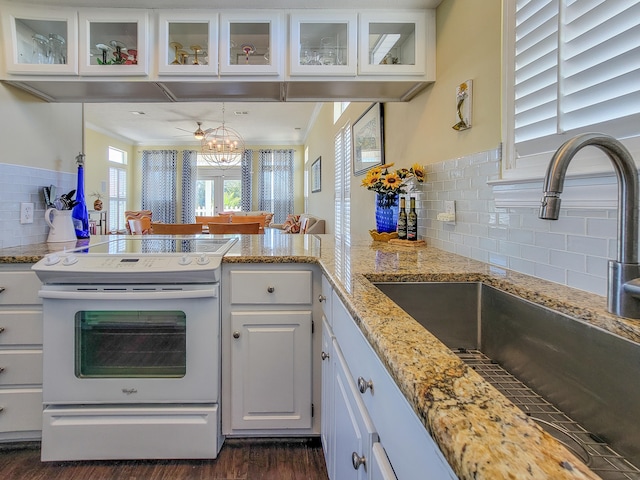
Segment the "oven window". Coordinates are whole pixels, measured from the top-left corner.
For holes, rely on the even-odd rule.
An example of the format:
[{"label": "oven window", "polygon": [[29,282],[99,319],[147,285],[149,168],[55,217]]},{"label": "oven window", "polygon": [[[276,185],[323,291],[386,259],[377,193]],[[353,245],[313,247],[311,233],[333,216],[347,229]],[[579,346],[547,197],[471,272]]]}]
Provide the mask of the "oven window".
[{"label": "oven window", "polygon": [[135,377],[154,378],[171,378],[184,377],[186,370],[186,317],[183,311],[80,311],[75,314],[75,375],[79,378],[131,378]]}]

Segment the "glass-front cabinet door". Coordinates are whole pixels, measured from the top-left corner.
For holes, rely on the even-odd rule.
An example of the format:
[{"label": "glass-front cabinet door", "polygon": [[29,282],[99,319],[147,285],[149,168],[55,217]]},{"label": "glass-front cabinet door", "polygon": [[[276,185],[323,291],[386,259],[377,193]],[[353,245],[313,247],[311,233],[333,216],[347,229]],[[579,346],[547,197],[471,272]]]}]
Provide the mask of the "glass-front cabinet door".
[{"label": "glass-front cabinet door", "polygon": [[313,14],[305,13],[291,15],[290,62],[290,75],[310,75],[317,76],[336,75],[355,76],[357,72],[357,53],[356,49],[357,39],[357,14],[347,14],[336,12],[336,14]]},{"label": "glass-front cabinet door", "polygon": [[220,73],[235,75],[282,75],[282,54],[283,36],[281,27],[283,15],[279,12],[259,12],[255,13],[248,11],[237,13],[221,13],[220,18]]},{"label": "glass-front cabinet door", "polygon": [[47,8],[22,8],[3,5],[2,10],[2,24],[4,35],[6,69],[8,73],[19,74],[73,75],[78,73],[78,21],[76,11],[67,9]]},{"label": "glass-front cabinet door", "polygon": [[381,74],[390,75],[425,74],[426,50],[427,46],[426,33],[426,12],[422,11],[406,12],[362,13],[359,18],[359,74]]},{"label": "glass-front cabinet door", "polygon": [[198,12],[198,14],[168,11],[159,13],[159,42],[157,46],[158,62],[158,73],[174,75],[216,75],[218,71],[218,13]]},{"label": "glass-front cabinet door", "polygon": [[119,76],[138,75],[148,75],[148,11],[131,9],[86,9],[79,12],[80,52],[80,61],[79,70],[81,75]]}]

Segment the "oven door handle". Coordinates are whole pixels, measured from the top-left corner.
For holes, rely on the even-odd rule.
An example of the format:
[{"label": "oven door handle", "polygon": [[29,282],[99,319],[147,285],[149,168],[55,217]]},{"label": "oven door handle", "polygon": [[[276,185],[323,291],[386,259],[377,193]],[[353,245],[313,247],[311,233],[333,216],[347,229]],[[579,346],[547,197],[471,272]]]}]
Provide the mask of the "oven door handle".
[{"label": "oven door handle", "polygon": [[216,287],[211,288],[194,290],[170,290],[148,291],[86,291],[40,290],[38,294],[40,298],[67,300],[163,300],[180,299],[209,298],[218,296],[218,291]]}]

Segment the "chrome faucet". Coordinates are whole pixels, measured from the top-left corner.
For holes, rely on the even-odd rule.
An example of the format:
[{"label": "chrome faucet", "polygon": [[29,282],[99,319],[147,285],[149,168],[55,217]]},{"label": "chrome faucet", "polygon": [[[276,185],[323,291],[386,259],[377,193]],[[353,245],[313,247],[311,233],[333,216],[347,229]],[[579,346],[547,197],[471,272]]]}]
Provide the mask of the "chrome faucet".
[{"label": "chrome faucet", "polygon": [[619,141],[608,135],[596,133],[587,133],[578,135],[564,143],[553,156],[548,167],[544,182],[539,218],[553,220],[558,220],[561,198],[567,167],[575,154],[584,147],[591,145],[603,151],[613,163],[618,183],[617,260],[609,260],[608,267],[607,310],[616,315],[632,318],[640,318],[640,266],[638,262],[639,216],[639,189],[638,172],[631,154]]}]

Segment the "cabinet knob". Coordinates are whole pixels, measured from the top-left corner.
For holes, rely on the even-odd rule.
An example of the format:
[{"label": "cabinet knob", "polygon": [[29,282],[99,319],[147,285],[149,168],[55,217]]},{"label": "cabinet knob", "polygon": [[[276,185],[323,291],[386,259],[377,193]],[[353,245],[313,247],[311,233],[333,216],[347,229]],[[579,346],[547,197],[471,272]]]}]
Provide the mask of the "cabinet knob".
[{"label": "cabinet knob", "polygon": [[4,292],[6,288],[4,287],[0,287],[0,293]]},{"label": "cabinet knob", "polygon": [[326,296],[325,296],[321,294],[319,294],[318,299],[319,302],[323,302],[326,301]]},{"label": "cabinet knob", "polygon": [[0,327],[0,333],[4,332],[5,330],[5,328],[4,327]]},{"label": "cabinet knob", "polygon": [[357,382],[358,387],[359,391],[363,394],[370,388],[373,393],[373,383],[371,380],[367,381],[362,377],[358,377]]},{"label": "cabinet knob", "polygon": [[267,292],[269,293],[273,293],[275,290],[276,289],[272,286],[270,286],[267,288]]},{"label": "cabinet knob", "polygon": [[236,331],[233,332],[233,337],[234,339],[238,339],[240,336],[240,332]]},{"label": "cabinet knob", "polygon": [[352,463],[354,470],[358,470],[360,466],[364,466],[366,472],[366,459],[364,456],[360,456],[356,453],[358,452],[353,452],[352,455]]},{"label": "cabinet knob", "polygon": [[0,412],[3,412],[4,408],[5,407],[0,406]]},{"label": "cabinet knob", "polygon": [[0,373],[3,373],[5,369],[4,367],[0,367]]},{"label": "cabinet knob", "polygon": [[323,351],[322,353],[321,351],[321,358],[323,361],[329,358],[330,356],[329,354]]}]

